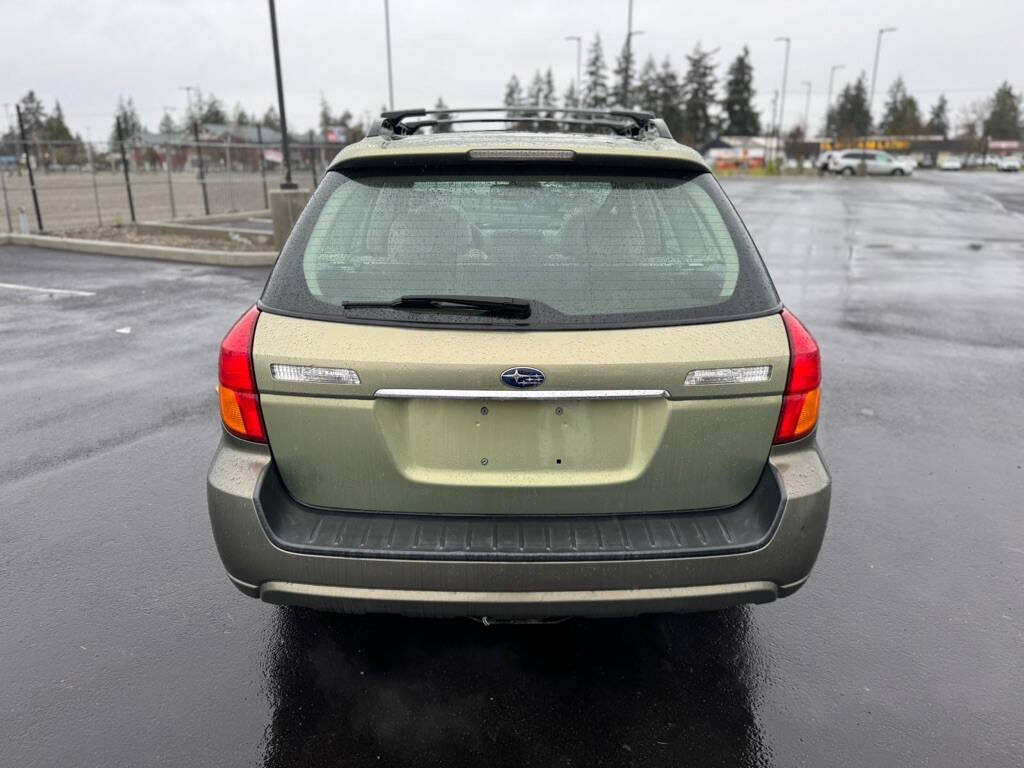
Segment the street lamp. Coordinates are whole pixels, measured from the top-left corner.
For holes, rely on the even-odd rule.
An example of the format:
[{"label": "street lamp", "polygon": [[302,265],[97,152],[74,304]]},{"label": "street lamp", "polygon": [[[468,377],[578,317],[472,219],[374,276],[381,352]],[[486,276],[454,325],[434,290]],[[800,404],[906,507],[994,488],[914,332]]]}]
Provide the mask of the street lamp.
[{"label": "street lamp", "polygon": [[279,106],[280,127],[282,136],[282,146],[283,164],[285,168],[285,180],[280,184],[280,189],[297,189],[297,185],[292,180],[291,172],[289,139],[287,127],[281,70],[275,8],[275,0],[269,0],[269,6],[277,91]]},{"label": "street lamp", "polygon": [[632,28],[633,16],[633,0],[629,0],[628,5],[627,34],[626,38],[625,65],[625,69],[623,73],[623,99],[626,103],[621,106],[628,108],[629,104],[630,84],[630,68],[632,61],[632,39],[635,34],[642,34],[642,31],[634,32]]},{"label": "street lamp", "polygon": [[389,109],[394,111],[393,81],[392,74],[392,65],[391,42],[390,29],[389,0],[384,0],[385,23],[387,64],[388,78]]},{"label": "street lamp", "polygon": [[197,86],[191,85],[184,85],[179,87],[179,90],[183,90],[186,92],[187,104],[187,111],[186,122],[187,124],[188,117],[198,117],[193,113],[192,102],[192,90],[199,94],[201,89]]},{"label": "street lamp", "polygon": [[830,70],[829,81],[826,104],[825,107],[825,130],[828,135],[830,127],[829,115],[831,107],[831,98],[833,90],[834,76],[837,70],[845,68],[845,65],[833,65]]},{"label": "street lamp", "polygon": [[581,103],[582,95],[581,91],[582,87],[581,78],[581,57],[582,37],[578,35],[565,36],[565,41],[575,41],[577,49],[576,76],[576,82],[575,86],[576,96],[576,107]]},{"label": "street lamp", "polygon": [[773,157],[778,148],[779,137],[783,130],[785,101],[791,40],[789,36],[780,36],[775,38],[775,42],[784,42],[786,47],[785,52],[783,78],[780,96],[780,100],[778,120],[776,124],[776,139],[773,149]]},{"label": "street lamp", "polygon": [[888,32],[898,31],[896,27],[887,27],[878,29],[873,69],[868,106],[869,114],[873,106],[880,50],[883,35]]},{"label": "street lamp", "polygon": [[801,85],[806,86],[806,93],[805,108],[803,120],[804,138],[806,140],[809,134],[809,109],[811,94],[812,83],[809,81],[801,81]]}]

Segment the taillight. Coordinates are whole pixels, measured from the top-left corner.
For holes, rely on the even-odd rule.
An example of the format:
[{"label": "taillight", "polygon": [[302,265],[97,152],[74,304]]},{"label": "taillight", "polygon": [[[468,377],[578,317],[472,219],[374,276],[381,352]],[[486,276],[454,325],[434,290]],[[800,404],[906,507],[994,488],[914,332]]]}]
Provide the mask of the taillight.
[{"label": "taillight", "polygon": [[809,434],[817,424],[820,399],[821,368],[819,348],[811,334],[790,311],[783,309],[782,314],[790,345],[790,361],[787,382],[774,443],[783,443],[797,440]]},{"label": "taillight", "polygon": [[244,439],[257,442],[267,442],[252,363],[252,344],[260,312],[254,305],[237,321],[222,341],[219,360],[219,393],[221,417],[225,428],[233,434]]}]

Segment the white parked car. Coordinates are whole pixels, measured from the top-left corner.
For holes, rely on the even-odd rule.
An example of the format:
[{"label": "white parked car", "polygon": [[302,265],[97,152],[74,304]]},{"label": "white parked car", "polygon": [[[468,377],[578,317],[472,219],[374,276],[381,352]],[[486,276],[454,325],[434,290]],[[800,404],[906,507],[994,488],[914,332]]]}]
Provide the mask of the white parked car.
[{"label": "white parked car", "polygon": [[1022,160],[1020,156],[1009,155],[1011,156],[1000,157],[997,167],[999,171],[1013,172],[1017,172],[1021,171],[1022,164]]},{"label": "white parked car", "polygon": [[829,170],[834,173],[846,175],[853,175],[859,173],[862,161],[868,175],[879,175],[900,176],[912,174],[914,169],[913,164],[907,161],[898,160],[888,153],[880,151],[856,150],[845,150],[833,154],[829,162]]},{"label": "white parked car", "polygon": [[963,169],[963,162],[958,156],[947,156],[939,159],[937,165],[938,169],[944,171],[959,171]]}]

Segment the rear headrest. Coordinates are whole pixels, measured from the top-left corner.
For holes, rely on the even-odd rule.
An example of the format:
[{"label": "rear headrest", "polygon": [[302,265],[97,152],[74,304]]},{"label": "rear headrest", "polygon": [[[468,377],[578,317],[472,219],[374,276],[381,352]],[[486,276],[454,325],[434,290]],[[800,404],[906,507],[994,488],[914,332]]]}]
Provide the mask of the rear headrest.
[{"label": "rear headrest", "polygon": [[465,254],[472,244],[472,231],[468,220],[461,210],[451,205],[439,204],[427,204],[400,217],[393,223],[388,236],[387,248],[388,256],[405,261],[416,261],[431,262]]}]

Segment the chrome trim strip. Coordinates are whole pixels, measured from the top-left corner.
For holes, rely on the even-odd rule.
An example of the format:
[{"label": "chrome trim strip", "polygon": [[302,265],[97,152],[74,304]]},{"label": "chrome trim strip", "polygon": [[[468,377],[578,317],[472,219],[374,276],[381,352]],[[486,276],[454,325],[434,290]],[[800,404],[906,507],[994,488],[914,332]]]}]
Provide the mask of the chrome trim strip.
[{"label": "chrome trim strip", "polygon": [[662,389],[610,390],[470,390],[448,389],[414,389],[384,388],[376,390],[375,397],[389,399],[441,399],[464,400],[592,400],[669,398],[669,393]]}]

